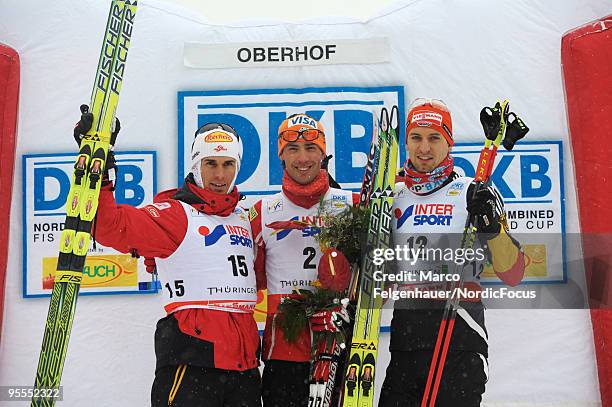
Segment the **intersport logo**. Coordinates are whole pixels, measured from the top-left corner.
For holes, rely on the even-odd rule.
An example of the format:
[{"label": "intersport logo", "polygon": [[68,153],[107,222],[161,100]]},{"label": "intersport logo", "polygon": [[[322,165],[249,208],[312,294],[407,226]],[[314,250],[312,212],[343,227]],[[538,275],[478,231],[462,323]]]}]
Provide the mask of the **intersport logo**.
[{"label": "intersport logo", "polygon": [[239,245],[251,248],[253,247],[253,245],[249,230],[241,226],[225,225],[218,225],[211,231],[207,226],[201,226],[198,230],[199,233],[204,236],[204,243],[207,247],[215,244],[219,241],[221,237],[227,234],[229,235],[230,245]]},{"label": "intersport logo", "polygon": [[400,229],[409,218],[413,217],[413,226],[427,225],[438,226],[450,226],[453,215],[454,204],[431,203],[429,204],[415,204],[408,206],[402,213],[402,210],[398,208],[395,209],[394,214],[397,220],[397,229]]}]

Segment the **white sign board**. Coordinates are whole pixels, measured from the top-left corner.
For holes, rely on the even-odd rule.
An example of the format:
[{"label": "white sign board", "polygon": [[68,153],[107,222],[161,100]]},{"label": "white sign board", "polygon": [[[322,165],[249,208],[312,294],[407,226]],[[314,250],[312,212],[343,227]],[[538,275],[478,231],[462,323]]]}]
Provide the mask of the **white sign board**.
[{"label": "white sign board", "polygon": [[[27,154],[22,157],[23,176],[23,297],[50,296],[59,252],[59,240],[66,216],[65,205],[70,186],[76,154]],[[84,277],[80,290],[81,294],[145,293],[157,292],[157,288],[151,281],[151,275],[146,273],[143,263],[129,254],[123,254],[96,243],[96,248],[90,247],[84,269]],[[156,152],[116,152],[116,159],[118,167],[115,194],[117,203],[138,206],[152,202],[156,191]]]}]

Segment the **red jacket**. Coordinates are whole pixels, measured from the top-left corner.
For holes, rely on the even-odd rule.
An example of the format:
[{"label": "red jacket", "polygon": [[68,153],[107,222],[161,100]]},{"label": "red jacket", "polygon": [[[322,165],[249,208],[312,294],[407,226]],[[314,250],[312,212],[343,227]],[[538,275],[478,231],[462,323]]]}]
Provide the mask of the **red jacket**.
[{"label": "red jacket", "polygon": [[[157,360],[157,368],[167,365],[189,364],[199,366],[241,371],[258,367],[259,334],[252,313],[238,313],[204,309],[188,309],[175,312],[158,322],[155,341]],[[155,199],[156,204],[148,205],[142,208],[135,208],[128,205],[117,205],[110,186],[103,186],[100,193],[96,231],[96,240],[104,245],[125,253],[136,250],[140,256],[165,258],[171,255],[180,245],[186,233],[188,222],[184,209],[178,200],[172,198],[178,190],[165,191],[157,195]],[[182,200],[202,212],[206,209],[201,196],[207,192],[187,182],[180,192],[189,198]]]}]

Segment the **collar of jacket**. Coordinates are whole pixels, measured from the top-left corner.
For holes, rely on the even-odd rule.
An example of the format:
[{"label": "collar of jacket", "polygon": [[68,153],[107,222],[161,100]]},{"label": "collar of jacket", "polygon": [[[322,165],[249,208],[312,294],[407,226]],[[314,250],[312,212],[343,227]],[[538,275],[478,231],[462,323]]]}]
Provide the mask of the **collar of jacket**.
[{"label": "collar of jacket", "polygon": [[189,174],[185,179],[183,186],[174,193],[172,198],[186,203],[192,206],[200,212],[211,215],[226,216],[230,215],[235,209],[241,197],[236,187],[229,194],[223,194],[217,193],[201,188],[196,185],[192,174]]}]

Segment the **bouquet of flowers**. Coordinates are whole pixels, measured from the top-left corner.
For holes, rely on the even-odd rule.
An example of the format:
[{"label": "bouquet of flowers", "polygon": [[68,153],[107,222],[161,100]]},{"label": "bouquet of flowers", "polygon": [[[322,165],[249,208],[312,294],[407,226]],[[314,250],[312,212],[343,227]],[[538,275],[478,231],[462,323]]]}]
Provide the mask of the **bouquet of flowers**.
[{"label": "bouquet of flowers", "polygon": [[[360,260],[363,237],[367,229],[369,217],[369,210],[365,208],[349,206],[340,213],[331,214],[322,202],[318,214],[324,226],[320,227],[320,232],[314,236],[324,253],[318,267],[318,279],[315,283],[315,290],[296,290],[282,301],[278,308],[280,316],[279,326],[288,342],[295,342],[302,331],[309,326],[309,318],[316,313],[325,310],[337,309],[341,304],[341,300],[347,296],[347,291],[353,274],[350,270],[355,270]],[[340,330],[337,340],[341,343],[345,342],[346,334]],[[304,227],[313,225],[304,224]]]}]

